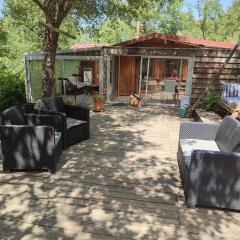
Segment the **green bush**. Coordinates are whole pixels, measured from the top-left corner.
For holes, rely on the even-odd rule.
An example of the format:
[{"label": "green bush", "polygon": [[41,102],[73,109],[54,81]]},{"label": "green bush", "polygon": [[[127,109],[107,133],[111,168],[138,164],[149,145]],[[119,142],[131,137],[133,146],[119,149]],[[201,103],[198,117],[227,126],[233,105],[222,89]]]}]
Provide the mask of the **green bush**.
[{"label": "green bush", "polygon": [[19,74],[17,74],[9,73],[6,68],[2,68],[1,70],[0,68],[0,111],[2,111],[7,108],[15,105],[22,104],[26,102],[25,93],[25,87],[23,77]]},{"label": "green bush", "polygon": [[221,97],[221,92],[219,91],[213,91],[215,92],[211,92],[204,96],[202,100],[203,105],[204,109],[208,111],[215,110],[218,102],[220,101]]}]

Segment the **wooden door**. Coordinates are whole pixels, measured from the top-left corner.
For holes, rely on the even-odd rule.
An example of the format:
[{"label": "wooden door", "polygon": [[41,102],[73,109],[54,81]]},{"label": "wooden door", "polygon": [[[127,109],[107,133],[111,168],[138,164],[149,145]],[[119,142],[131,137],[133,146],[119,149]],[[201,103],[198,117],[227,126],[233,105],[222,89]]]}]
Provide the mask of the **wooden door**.
[{"label": "wooden door", "polygon": [[122,96],[128,96],[132,94],[137,93],[137,88],[136,69],[136,57],[128,56],[124,57],[120,57],[120,61],[119,80],[118,78],[119,84],[119,95]]}]

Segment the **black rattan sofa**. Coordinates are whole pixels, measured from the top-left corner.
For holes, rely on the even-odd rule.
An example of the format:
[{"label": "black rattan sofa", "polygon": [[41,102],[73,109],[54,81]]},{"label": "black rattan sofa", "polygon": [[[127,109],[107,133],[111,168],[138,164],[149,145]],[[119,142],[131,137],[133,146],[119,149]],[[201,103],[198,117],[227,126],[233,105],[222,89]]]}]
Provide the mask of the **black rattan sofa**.
[{"label": "black rattan sofa", "polygon": [[62,120],[63,143],[64,150],[69,146],[70,146],[83,140],[89,139],[89,109],[85,107],[73,105],[65,105],[62,97],[50,97],[48,98],[44,98],[38,101],[37,107],[41,114],[51,114],[61,116]]},{"label": "black rattan sofa", "polygon": [[240,210],[240,122],[232,117],[226,116],[220,125],[216,124],[196,123],[197,122],[182,123],[180,127],[179,145],[178,152],[178,163],[182,180],[186,201],[188,207],[204,206]]},{"label": "black rattan sofa", "polygon": [[56,163],[62,151],[61,117],[57,116],[40,115],[28,114],[24,114],[20,105],[15,107],[12,107],[2,112],[2,125],[0,127],[0,135],[3,159],[3,171],[8,172],[11,170],[34,170],[47,169],[53,173],[56,171]]}]

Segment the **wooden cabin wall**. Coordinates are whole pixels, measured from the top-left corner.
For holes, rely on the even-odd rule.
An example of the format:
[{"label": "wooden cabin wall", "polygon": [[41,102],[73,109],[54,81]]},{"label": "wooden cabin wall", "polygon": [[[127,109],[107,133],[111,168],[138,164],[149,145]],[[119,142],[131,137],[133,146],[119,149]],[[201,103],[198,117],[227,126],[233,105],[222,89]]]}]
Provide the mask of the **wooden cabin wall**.
[{"label": "wooden cabin wall", "polygon": [[152,76],[150,76],[154,79],[158,79],[163,80],[165,76],[165,59],[159,58],[153,58],[151,59],[152,69]]},{"label": "wooden cabin wall", "polygon": [[[213,79],[214,75],[218,72],[229,55],[232,50],[220,50],[215,49],[211,50],[201,50],[196,51],[194,68],[193,71],[193,83],[192,88],[191,103],[193,104],[201,94],[204,90],[209,82]],[[228,81],[233,82],[240,79],[240,50],[234,54],[229,63],[223,71],[219,78],[219,81],[215,82],[216,89],[221,89],[222,83]]]},{"label": "wooden cabin wall", "polygon": [[[131,55],[140,56],[157,56],[166,57],[170,56],[183,57],[195,57],[193,73],[193,79],[191,99],[191,104],[193,104],[205,89],[207,85],[222,66],[228,57],[232,50],[230,49],[203,48],[167,48],[169,49],[161,48],[143,48],[145,47],[137,48],[122,48],[104,48],[105,54],[116,54],[122,56],[127,56]],[[228,81],[234,81],[239,80],[240,76],[240,50],[238,50],[231,59],[222,73],[219,78],[220,81],[215,82],[217,88],[221,88],[221,82]],[[182,74],[182,79],[186,78],[187,74],[187,66],[184,59],[183,64]]]}]

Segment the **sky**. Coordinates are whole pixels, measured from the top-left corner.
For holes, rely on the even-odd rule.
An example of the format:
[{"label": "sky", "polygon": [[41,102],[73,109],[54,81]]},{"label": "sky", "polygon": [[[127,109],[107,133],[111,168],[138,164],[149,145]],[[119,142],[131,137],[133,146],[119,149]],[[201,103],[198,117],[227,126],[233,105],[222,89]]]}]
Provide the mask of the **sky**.
[{"label": "sky", "polygon": [[[197,2],[197,0],[184,0],[184,2],[185,2],[183,7],[183,11],[187,11],[188,7],[188,5],[190,5],[195,6]],[[224,10],[228,10],[226,9],[232,4],[233,0],[220,0],[220,1],[222,5]],[[196,16],[197,13],[195,11],[194,15]]]},{"label": "sky", "polygon": [[[220,0],[221,3],[225,11],[227,9],[230,4],[231,6],[231,4],[233,0]],[[184,5],[183,10],[187,10],[187,5],[189,4],[196,5],[197,0],[185,0],[185,7]],[[4,0],[0,0],[0,17],[2,16],[2,12],[3,4]]]}]

